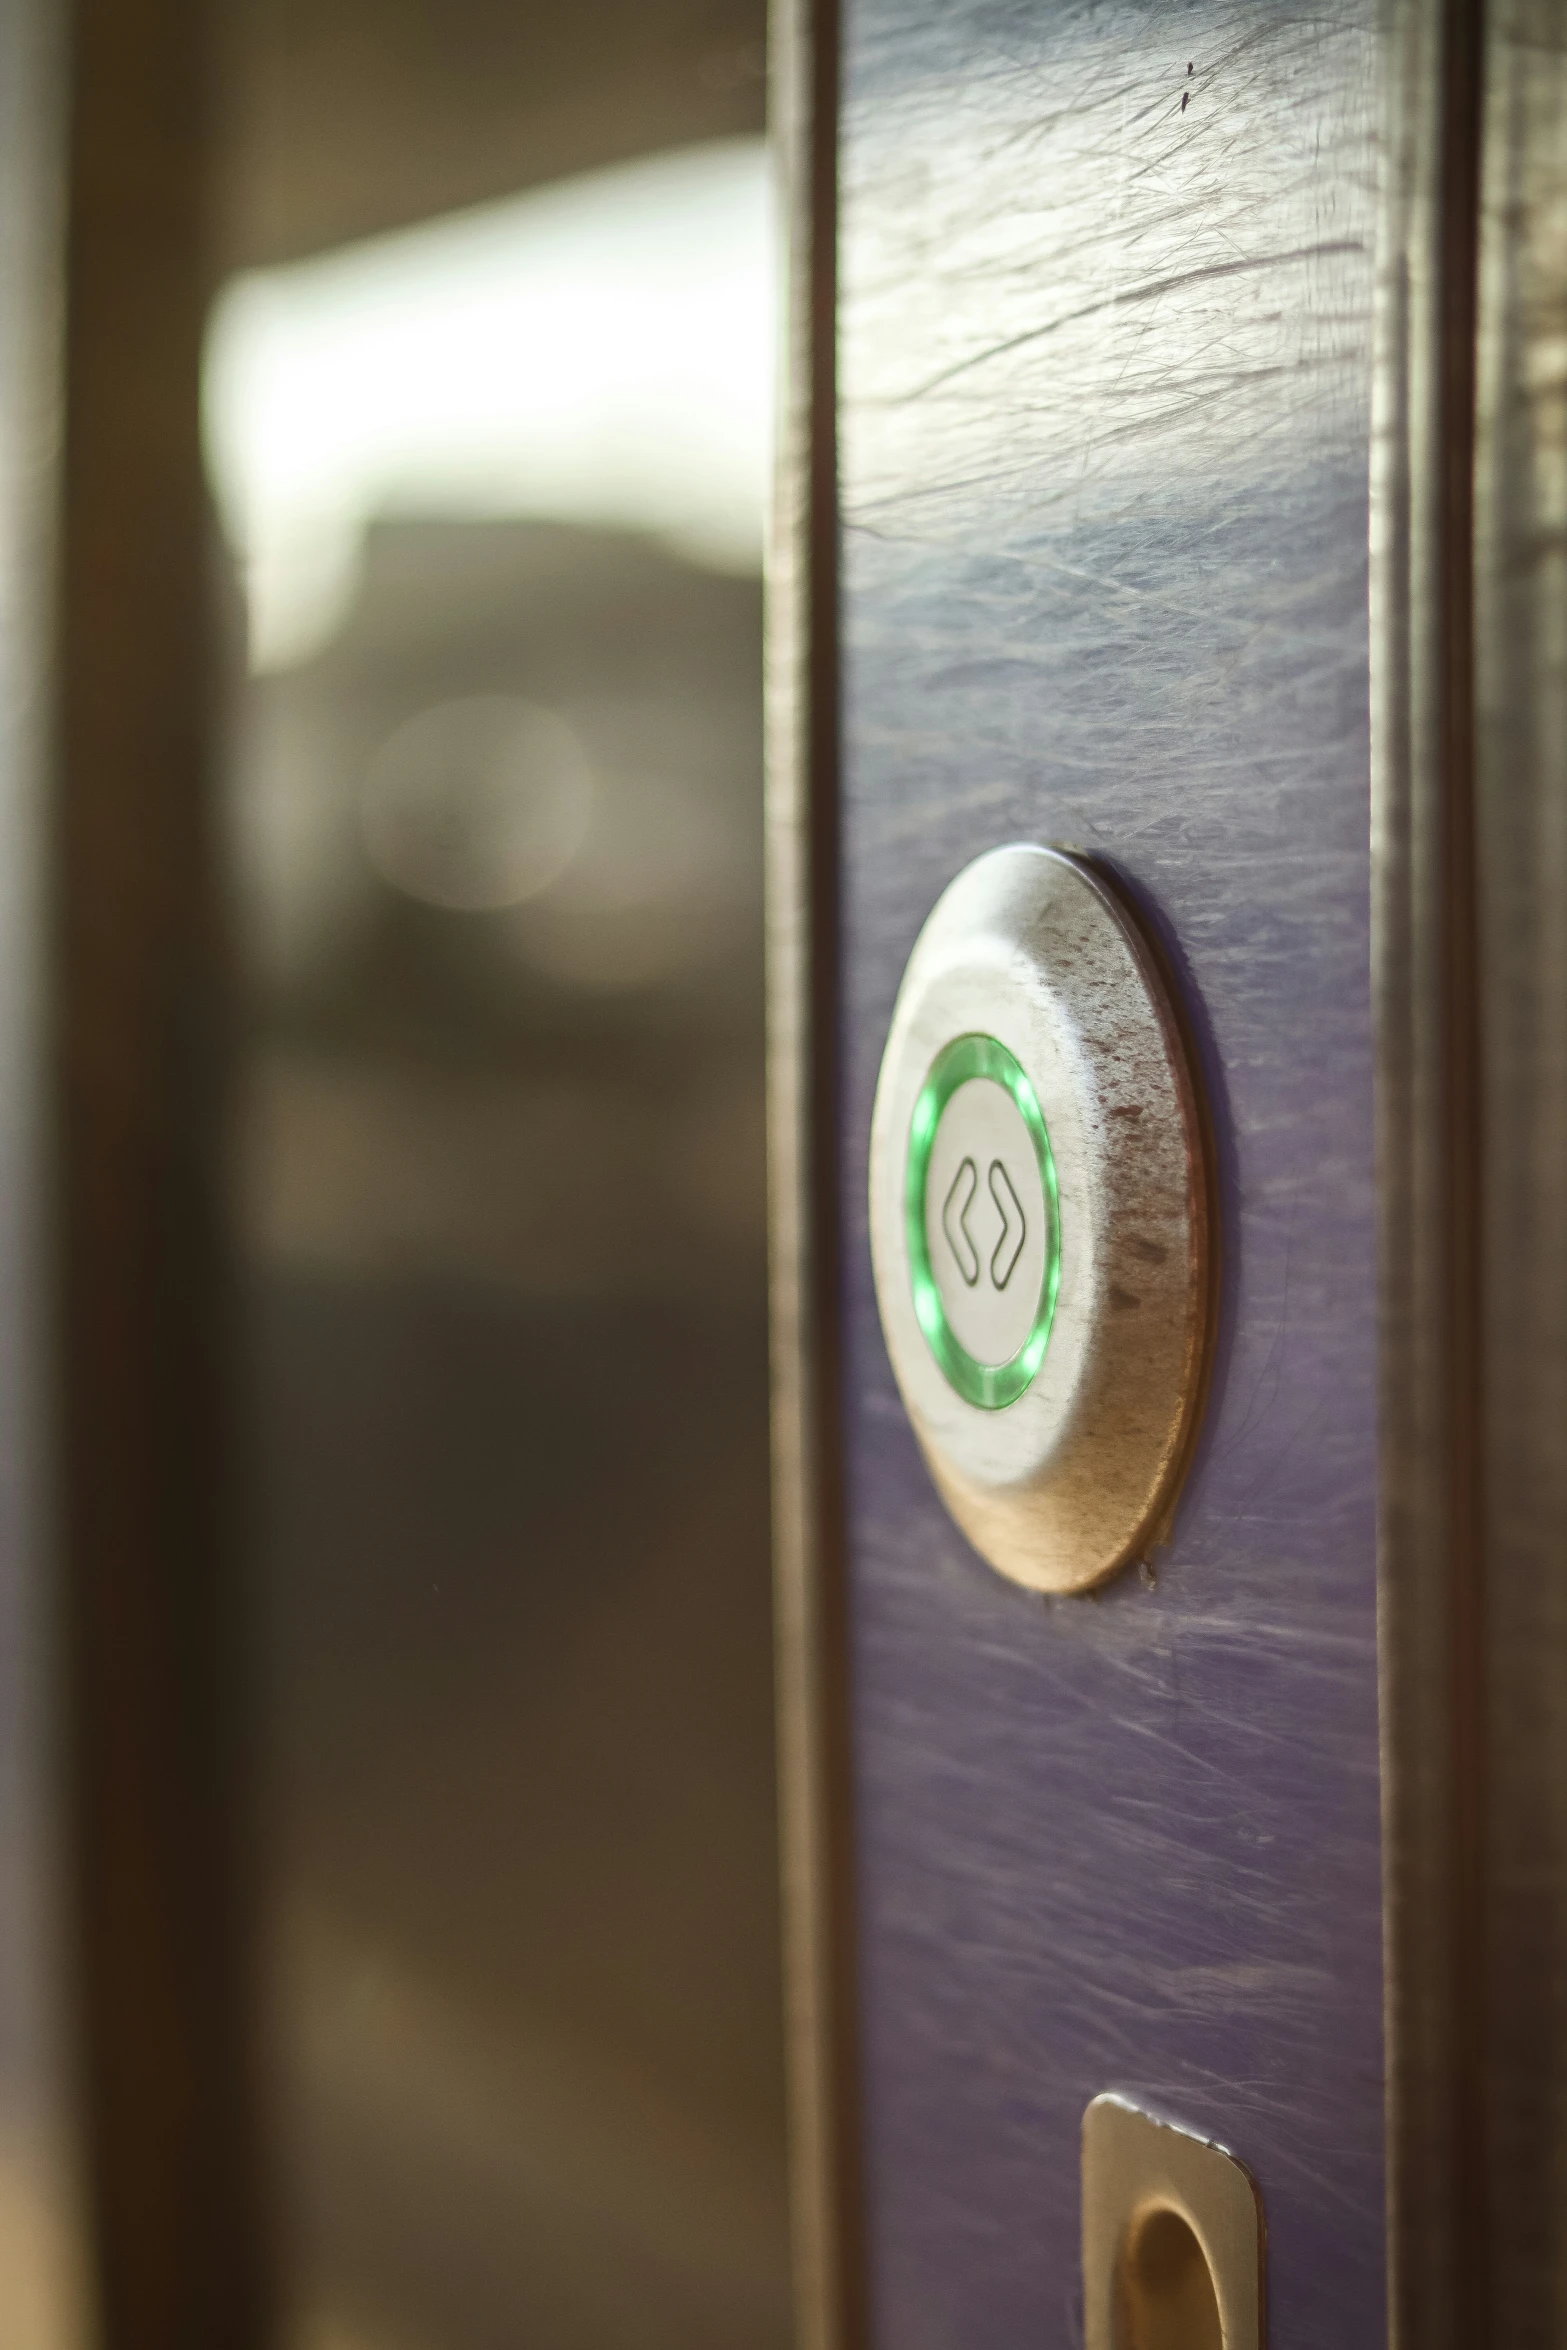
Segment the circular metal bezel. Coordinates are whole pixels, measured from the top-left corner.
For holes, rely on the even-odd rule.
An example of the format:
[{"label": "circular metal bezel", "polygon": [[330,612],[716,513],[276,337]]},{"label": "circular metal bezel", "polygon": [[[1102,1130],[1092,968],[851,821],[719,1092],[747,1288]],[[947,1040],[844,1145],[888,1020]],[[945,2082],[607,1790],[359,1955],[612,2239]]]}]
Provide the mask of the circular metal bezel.
[{"label": "circular metal bezel", "polygon": [[[976,1548],[1005,1575],[1036,1590],[1072,1591],[1098,1583],[1163,1536],[1192,1446],[1203,1397],[1212,1325],[1214,1240],[1203,1119],[1183,1032],[1156,957],[1118,897],[1092,867],[1063,852],[1022,843],[980,857],[945,890],[915,945],[895,1007],[872,1119],[869,1222],[878,1301],[894,1374],[940,1492]],[[1008,1087],[1033,1135],[1030,1098],[1049,1162],[1049,1307],[992,1387],[972,1376],[932,1334],[931,1273],[913,1203],[921,1141],[927,1156],[939,1117],[931,1088],[984,1044],[994,1048],[995,1069],[966,1068],[966,1077],[1016,1067],[1024,1090]]]}]

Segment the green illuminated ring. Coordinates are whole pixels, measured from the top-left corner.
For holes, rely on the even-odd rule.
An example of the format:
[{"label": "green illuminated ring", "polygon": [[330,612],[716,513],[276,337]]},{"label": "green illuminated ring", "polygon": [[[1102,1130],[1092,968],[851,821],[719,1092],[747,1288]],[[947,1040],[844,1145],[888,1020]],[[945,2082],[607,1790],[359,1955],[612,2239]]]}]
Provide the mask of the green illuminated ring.
[{"label": "green illuminated ring", "polygon": [[[993,1037],[973,1032],[951,1041],[932,1063],[912,1115],[905,1181],[906,1234],[916,1316],[943,1374],[962,1399],[982,1409],[999,1410],[1020,1398],[1035,1377],[1048,1346],[1060,1283],[1060,1231],[1057,1174],[1046,1124],[1034,1089],[1016,1058]],[[962,1345],[951,1328],[931,1264],[927,1233],[926,1198],[931,1153],[941,1117],[952,1096],[963,1084],[982,1077],[1001,1085],[1015,1103],[1034,1145],[1047,1221],[1044,1264],[1039,1300],[1031,1328],[1021,1348],[1007,1362],[993,1366],[981,1363]]]}]

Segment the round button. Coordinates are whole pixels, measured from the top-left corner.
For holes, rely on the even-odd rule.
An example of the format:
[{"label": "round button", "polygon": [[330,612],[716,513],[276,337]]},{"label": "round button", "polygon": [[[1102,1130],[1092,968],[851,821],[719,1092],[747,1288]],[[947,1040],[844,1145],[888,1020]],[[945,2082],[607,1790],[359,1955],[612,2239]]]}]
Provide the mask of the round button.
[{"label": "round button", "polygon": [[977,858],[944,891],[915,945],[896,1004],[873,1112],[870,1159],[870,1234],[878,1304],[894,1376],[939,1491],[978,1551],[1004,1574],[1036,1590],[1072,1592],[1098,1582],[1166,1536],[1199,1423],[1210,1355],[1216,1267],[1212,1174],[1193,1068],[1160,956],[1119,887],[1081,858],[1016,844]]},{"label": "round button", "polygon": [[1013,1054],[988,1034],[971,1034],[952,1040],[936,1058],[916,1103],[910,1129],[906,1195],[910,1263],[919,1323],[945,1377],[960,1396],[982,1409],[1002,1409],[1024,1393],[1044,1358],[1055,1308],[1060,1261],[1057,1183],[1048,1130],[1033,1086]]}]

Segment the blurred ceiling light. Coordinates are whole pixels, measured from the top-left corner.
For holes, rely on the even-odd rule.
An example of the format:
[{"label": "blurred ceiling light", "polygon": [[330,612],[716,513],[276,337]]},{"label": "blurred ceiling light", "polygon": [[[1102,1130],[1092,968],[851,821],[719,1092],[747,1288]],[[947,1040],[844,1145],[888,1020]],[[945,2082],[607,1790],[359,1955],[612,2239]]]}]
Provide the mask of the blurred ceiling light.
[{"label": "blurred ceiling light", "polygon": [[570,864],[587,832],[593,801],[593,778],[583,747],[566,721],[517,697],[493,695],[446,702],[427,709],[398,728],[376,753],[365,778],[360,805],[361,826],[369,859],[381,876],[408,895],[451,911],[484,911],[519,905],[548,888]]},{"label": "blurred ceiling light", "polygon": [[210,321],[203,388],[208,461],[226,531],[244,569],[253,669],[282,669],[322,648],[352,608],[365,526],[378,514],[527,517],[645,530],[715,569],[759,569],[771,426],[773,318],[770,185],[764,141],[714,142],[634,162],[294,265],[240,275],[223,290]]}]

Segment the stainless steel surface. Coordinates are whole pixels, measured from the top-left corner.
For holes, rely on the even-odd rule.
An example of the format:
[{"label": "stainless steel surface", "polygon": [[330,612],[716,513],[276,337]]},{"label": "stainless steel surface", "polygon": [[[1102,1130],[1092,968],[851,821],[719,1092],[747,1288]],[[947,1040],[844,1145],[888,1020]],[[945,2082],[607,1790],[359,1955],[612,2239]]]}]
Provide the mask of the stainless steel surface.
[{"label": "stainless steel surface", "polygon": [[[1267,2195],[1278,2344],[1368,2350],[1385,2337],[1380,1886],[1375,1639],[1376,1275],[1371,1117],[1366,576],[1380,12],[1355,0],[1303,16],[1261,5],[999,10],[980,0],[852,0],[846,55],[842,483],[845,523],[841,1080],[844,1416],[848,1442],[864,2088],[875,2328],[888,2344],[1072,2340],[1078,2127],[1089,2095],[1113,2083],[1234,2146]],[[1110,858],[1180,965],[1218,1135],[1228,1272],[1212,1401],[1156,1588],[1122,1575],[1093,1603],[1041,1602],[986,1569],[941,1510],[889,1373],[867,1270],[865,1149],[875,1077],[899,981],[920,926],[946,879],[997,839],[1056,839]]]},{"label": "stainless steel surface", "polygon": [[1143,2111],[1124,2098],[1109,2093],[1095,2098],[1084,2113],[1082,2136],[1082,2208],[1085,2350],[1262,2350],[1266,2332],[1265,2229],[1261,2200],[1250,2174],[1223,2147]]},{"label": "stainless steel surface", "polygon": [[[1561,10],[1523,0],[1478,8],[1416,0],[1301,22],[1191,13],[1168,52],[1126,11],[1083,74],[1060,19],[994,40],[984,11],[860,5],[851,23],[846,481],[851,535],[847,1051],[850,1128],[918,912],[974,839],[1038,820],[1018,763],[1048,709],[1053,793],[1089,838],[1097,791],[1116,800],[1136,759],[1154,768],[1135,854],[1170,906],[1208,855],[1192,950],[1236,1112],[1224,1144],[1245,1303],[1224,1339],[1216,1444],[1227,1390],[1273,1431],[1245,1504],[1270,1568],[1308,1547],[1325,1645],[1292,1768],[1334,1711],[1321,1826],[1299,1863],[1315,1890],[1331,1848],[1335,1917],[1375,1931],[1365,1881],[1377,1858],[1365,1688],[1372,1431],[1380,1412],[1378,1595],[1387,2022],[1388,2325],[1405,2350],[1562,2338],[1567,1717],[1563,1707],[1567,1157],[1567,461],[1562,423],[1567,125]],[[941,2333],[953,2267],[973,2245],[972,2297],[1031,2317],[1038,2270],[996,2216],[1020,2166],[1034,2191],[1055,2143],[1020,2105],[1036,2049],[1008,2005],[1037,1940],[1083,1924],[1030,1901],[1026,1815],[997,1826],[993,1755],[945,1732],[963,1674],[919,1668],[933,1614],[963,1629],[962,1562],[928,1534],[873,1379],[852,1452],[871,1567],[858,1591],[865,1953],[877,2272],[883,2304]],[[1374,1986],[1346,1930],[1312,1997],[1339,2019],[1295,2102],[1276,2236],[1281,2337],[1382,2339],[1383,2243],[1365,2219],[1377,2168],[1365,2126],[1383,2071],[1358,2019]],[[1361,1011],[1366,669],[1371,660],[1379,1269],[1371,1257]],[[1038,1687],[980,1635],[973,1674],[1017,1750],[1038,1718]],[[1197,740],[1247,768],[1232,811],[1249,847],[1203,835],[1201,802],[1229,768],[1196,758]],[[1277,1979],[1256,2061],[1277,2117],[1285,2034],[1314,2028]],[[966,2070],[1005,2050],[988,2137],[965,2137]],[[1241,969],[1299,974],[1248,1047]],[[1162,1967],[1121,1979],[1120,2033],[1135,2030]],[[1373,578],[1370,646],[1352,550],[1363,543],[1370,471]],[[1320,2180],[1333,2209],[1307,2247],[1294,2203]],[[1383,1374],[1372,1400],[1364,1329],[1380,1278]],[[1183,1738],[1199,1718],[1189,1626],[1180,1675]],[[1124,1629],[1095,1636],[1121,1666],[1155,1670]],[[966,2043],[955,2011],[985,1982],[983,2041]],[[1235,1979],[1224,2019],[1228,2051],[1254,2013]],[[1284,680],[1307,677],[1316,719],[1299,733]],[[1329,1917],[1293,1909],[1296,1957]],[[1244,626],[1227,602],[1244,576],[1260,582]],[[1254,512],[1268,543],[1267,571],[1247,572]],[[1367,430],[1375,246],[1375,435]],[[1071,1879],[1054,1806],[1053,1884]],[[833,1032],[821,1003],[801,1019],[814,1043]],[[968,2224],[964,2179],[994,2190]],[[1294,960],[1291,901],[1315,943]],[[920,2091],[939,2072],[939,2128]],[[921,1928],[932,1907],[965,1932]]]},{"label": "stainless steel surface", "polygon": [[1381,1316],[1378,1628],[1385,1910],[1390,2334],[1404,2350],[1464,2350],[1485,2337],[1485,2138],[1482,2108],[1482,1685],[1479,1373],[1478,1070],[1475,1027],[1470,606],[1478,59],[1474,9],[1430,0],[1397,0],[1384,20],[1371,575],[1373,957],[1377,1034],[1377,1164]]},{"label": "stainless steel surface", "polygon": [[1486,1650],[1484,1800],[1487,2047],[1483,2123],[1490,2250],[1489,2340],[1510,2350],[1544,2350],[1567,2339],[1567,13],[1553,0],[1492,0],[1486,11],[1476,515],[1476,823],[1485,1143],[1480,1230],[1487,1290],[1481,1344],[1485,1442]]},{"label": "stainless steel surface", "polygon": [[[946,1504],[984,1557],[1024,1587],[1059,1592],[1090,1588],[1166,1534],[1200,1413],[1212,1328],[1210,1176],[1195,1086],[1179,1024],[1150,951],[1104,881],[1075,858],[1019,844],[982,855],[948,885],[921,932],[900,988],[878,1082],[870,1145],[870,1237],[882,1326],[901,1393]],[[959,1388],[935,1349],[909,1236],[910,1162],[933,1068],[958,1039],[996,1040],[1031,1088],[1049,1135],[1043,1168],[1017,1110],[996,1083],[962,1087],[939,1118],[923,1183],[932,1268],[948,1267],[956,1336],[969,1357],[1018,1369],[996,1397]],[[996,1168],[1007,1174],[1011,1209],[993,1200],[970,1278],[947,1233],[966,1239],[982,1174],[994,1188]],[[1008,1153],[1006,1124],[964,1095],[994,1096],[1019,1130]],[[1008,1243],[1014,1210],[1023,1228],[999,1284],[992,1266]]]}]

